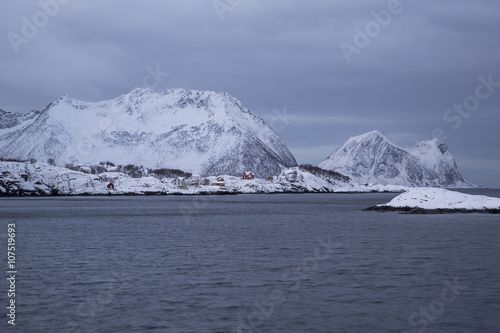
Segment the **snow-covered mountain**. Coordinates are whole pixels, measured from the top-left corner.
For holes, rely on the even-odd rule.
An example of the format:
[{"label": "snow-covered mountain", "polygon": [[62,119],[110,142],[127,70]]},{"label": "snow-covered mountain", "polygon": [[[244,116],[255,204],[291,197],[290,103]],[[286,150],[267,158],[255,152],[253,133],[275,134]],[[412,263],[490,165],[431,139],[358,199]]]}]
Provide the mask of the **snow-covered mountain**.
[{"label": "snow-covered mountain", "polygon": [[33,110],[27,113],[14,113],[5,111],[0,108],[0,158],[2,153],[1,147],[6,145],[18,136],[19,136],[23,129],[30,125],[36,118],[40,115],[41,111]]},{"label": "snow-covered mountain", "polygon": [[338,172],[360,183],[374,183],[409,186],[425,186],[461,188],[474,186],[462,177],[454,160],[443,140],[437,139],[421,142],[412,147],[399,147],[390,142],[380,131],[373,131],[362,135],[350,138],[333,152],[329,157],[319,164],[321,168]]},{"label": "snow-covered mountain", "polygon": [[283,142],[261,119],[254,116],[235,98],[226,93],[219,93],[204,91],[186,91],[182,89],[169,90],[159,93],[145,89],[136,89],[113,100],[92,103],[79,101],[67,96],[62,97],[49,105],[42,111],[33,111],[28,114],[17,114],[0,111],[0,157],[27,160],[33,158],[44,162],[51,158],[59,165],[67,163],[88,163],[97,164],[102,161],[110,161],[116,164],[132,164],[155,168],[173,168],[204,175],[228,174],[239,175],[246,170],[252,170],[259,178],[279,174],[282,169],[298,165],[293,156]]},{"label": "snow-covered mountain", "polygon": [[[27,125],[31,121],[35,119],[41,112],[37,110],[33,110],[27,113],[13,113],[0,109],[0,129],[4,129],[9,128],[13,130],[21,128]],[[7,131],[4,132],[7,133]]]}]

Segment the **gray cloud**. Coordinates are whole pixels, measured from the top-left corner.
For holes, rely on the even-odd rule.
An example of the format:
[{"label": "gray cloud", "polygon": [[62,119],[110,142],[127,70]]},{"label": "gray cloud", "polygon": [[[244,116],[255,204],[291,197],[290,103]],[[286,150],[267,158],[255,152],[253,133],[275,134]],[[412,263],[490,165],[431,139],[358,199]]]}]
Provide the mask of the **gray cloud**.
[{"label": "gray cloud", "polygon": [[[279,134],[297,156],[299,162],[318,163],[348,137],[378,128],[397,144],[413,144],[415,140],[430,139],[435,128],[442,128],[448,137],[448,144],[467,179],[482,185],[499,187],[500,135],[496,128],[499,124],[500,87],[455,130],[442,118],[445,111],[474,93],[479,76],[493,75],[494,81],[500,81],[500,45],[498,41],[500,5],[497,1],[401,1],[402,12],[392,16],[390,21],[348,64],[339,46],[343,42],[354,45],[355,27],[362,29],[373,19],[371,11],[379,12],[388,8],[389,1],[265,1],[261,0],[221,1],[234,4],[234,8],[225,12],[221,21],[212,0],[154,1],[73,1],[60,5],[57,13],[25,44],[18,45],[19,52],[15,53],[7,34],[12,32],[22,36],[23,18],[31,21],[42,9],[38,1],[7,2],[0,14],[0,70],[1,108],[16,111],[42,108],[63,94],[90,101],[113,98],[143,84],[147,69],[157,65],[170,75],[159,83],[155,90],[180,87],[188,89],[226,91],[237,97],[254,113],[269,121],[273,115],[272,110],[285,107],[295,116]],[[41,0],[45,5],[57,0]]]}]

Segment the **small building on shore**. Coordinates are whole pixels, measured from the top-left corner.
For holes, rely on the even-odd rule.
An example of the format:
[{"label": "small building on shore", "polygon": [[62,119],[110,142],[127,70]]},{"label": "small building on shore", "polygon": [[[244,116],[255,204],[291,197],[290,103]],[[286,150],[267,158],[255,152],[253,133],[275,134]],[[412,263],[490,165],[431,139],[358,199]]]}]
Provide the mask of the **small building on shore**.
[{"label": "small building on shore", "polygon": [[197,174],[193,174],[189,179],[189,184],[192,186],[199,186],[201,181],[201,176]]},{"label": "small building on shore", "polygon": [[225,179],[221,177],[217,177],[216,181],[211,184],[212,186],[216,186],[225,187]]},{"label": "small building on shore", "polygon": [[251,171],[247,171],[243,173],[242,178],[244,180],[251,180],[255,179],[255,176],[253,172]]},{"label": "small building on shore", "polygon": [[174,179],[173,182],[174,185],[180,187],[186,187],[186,185],[185,178],[183,177],[178,177]]}]

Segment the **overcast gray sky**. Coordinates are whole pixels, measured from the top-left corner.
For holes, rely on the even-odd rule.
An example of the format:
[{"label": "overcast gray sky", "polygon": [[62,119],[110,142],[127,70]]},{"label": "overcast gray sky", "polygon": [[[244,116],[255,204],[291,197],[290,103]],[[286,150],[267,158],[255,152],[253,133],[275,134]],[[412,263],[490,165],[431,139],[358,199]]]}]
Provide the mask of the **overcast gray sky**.
[{"label": "overcast gray sky", "polygon": [[12,111],[41,109],[65,93],[80,100],[95,101],[113,98],[145,85],[157,91],[173,88],[226,91],[238,98],[255,114],[261,117],[277,131],[300,163],[319,163],[347,138],[375,129],[382,131],[396,145],[412,145],[418,140],[427,140],[438,134],[446,136],[449,148],[466,179],[483,186],[500,187],[500,2],[496,0],[426,0],[377,1],[337,0],[294,1],[290,0],[160,0],[152,1],[136,0],[42,0],[38,1],[4,1],[0,13],[0,108]]}]

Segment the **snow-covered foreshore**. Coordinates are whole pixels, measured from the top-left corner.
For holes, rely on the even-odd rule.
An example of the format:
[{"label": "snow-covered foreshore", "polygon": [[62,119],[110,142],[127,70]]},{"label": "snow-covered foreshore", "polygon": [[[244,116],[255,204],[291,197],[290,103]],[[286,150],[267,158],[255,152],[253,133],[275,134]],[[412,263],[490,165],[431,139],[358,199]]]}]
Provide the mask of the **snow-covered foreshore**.
[{"label": "snow-covered foreshore", "polygon": [[[407,187],[373,184],[366,184],[362,185],[349,181],[317,176],[298,167],[289,168],[282,171],[279,175],[269,179],[257,179],[245,180],[240,177],[224,175],[182,179],[159,177],[152,175],[148,175],[138,178],[134,178],[122,172],[105,172],[98,174],[92,174],[42,163],[12,162],[0,162],[0,196],[29,196],[52,195],[129,195],[168,194],[179,195],[249,193],[319,193],[342,192],[403,192]],[[108,187],[113,184],[112,188]]]},{"label": "snow-covered foreshore", "polygon": [[490,197],[482,195],[473,195],[437,188],[412,188],[394,198],[394,199],[387,203],[371,207],[366,210],[392,211],[401,211],[413,213],[463,213],[474,212],[493,213],[497,214],[500,213],[500,198]]}]

